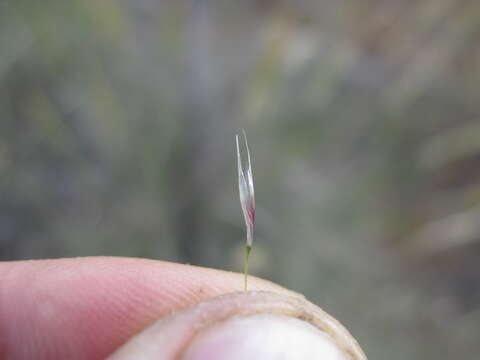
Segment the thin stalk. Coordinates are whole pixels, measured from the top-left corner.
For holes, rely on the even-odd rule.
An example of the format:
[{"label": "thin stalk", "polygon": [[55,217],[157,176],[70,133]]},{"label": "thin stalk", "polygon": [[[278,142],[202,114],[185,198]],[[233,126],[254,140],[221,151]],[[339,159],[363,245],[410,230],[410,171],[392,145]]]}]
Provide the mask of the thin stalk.
[{"label": "thin stalk", "polygon": [[244,266],[244,290],[247,291],[248,285],[248,273],[249,257],[251,250],[252,246],[247,244],[245,247]]}]

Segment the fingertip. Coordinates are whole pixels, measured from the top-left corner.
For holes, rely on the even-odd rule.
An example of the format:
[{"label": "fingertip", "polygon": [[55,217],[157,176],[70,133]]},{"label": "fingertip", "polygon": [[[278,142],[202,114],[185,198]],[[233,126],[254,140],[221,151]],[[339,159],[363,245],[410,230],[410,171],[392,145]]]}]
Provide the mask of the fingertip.
[{"label": "fingertip", "polygon": [[[243,289],[243,279],[240,274],[180,264],[143,259],[105,257],[9,262],[0,264],[0,330],[3,334],[0,346],[0,355],[6,354],[1,358],[70,359],[102,359],[134,334],[154,321],[174,311],[212,297]],[[251,289],[290,293],[274,283],[252,277],[249,282]]]},{"label": "fingertip", "polygon": [[364,353],[350,334],[340,323],[321,309],[304,299],[267,291],[242,291],[221,296],[196,304],[160,320],[136,335],[109,357],[108,360],[127,360],[131,359],[144,360],[171,360],[175,359],[204,360],[230,359],[241,360],[254,358],[269,359],[287,359],[366,360]]}]

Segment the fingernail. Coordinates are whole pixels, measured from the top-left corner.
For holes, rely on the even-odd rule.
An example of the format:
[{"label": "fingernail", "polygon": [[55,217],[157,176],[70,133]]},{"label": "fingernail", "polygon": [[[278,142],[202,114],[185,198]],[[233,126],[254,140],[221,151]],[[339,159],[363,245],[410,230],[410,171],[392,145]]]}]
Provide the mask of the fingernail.
[{"label": "fingernail", "polygon": [[331,336],[309,323],[289,316],[278,314],[262,314],[258,315],[233,317],[227,320],[211,326],[197,335],[193,340],[181,359],[186,360],[249,360],[254,359],[271,360],[301,360],[305,359],[340,360],[349,359],[337,345]]},{"label": "fingernail", "polygon": [[107,360],[214,360],[227,359],[232,360],[255,359],[296,360],[311,359],[334,360],[368,360],[355,340],[339,322],[319,308],[300,297],[261,291],[232,293],[208,300],[172,314],[156,322],[135,336],[111,355]]}]

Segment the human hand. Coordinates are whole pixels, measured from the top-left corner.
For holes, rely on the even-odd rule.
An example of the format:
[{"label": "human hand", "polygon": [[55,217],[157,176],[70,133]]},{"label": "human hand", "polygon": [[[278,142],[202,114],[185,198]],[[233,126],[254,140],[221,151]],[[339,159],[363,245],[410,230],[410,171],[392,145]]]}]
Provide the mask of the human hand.
[{"label": "human hand", "polygon": [[296,359],[353,360],[366,359],[356,342],[338,322],[299,295],[267,281],[252,277],[249,282],[249,292],[242,292],[243,280],[240,274],[186,265],[142,259],[103,257],[6,262],[0,264],[0,358],[8,360],[27,359],[94,359],[125,360],[131,359],[190,360]]}]

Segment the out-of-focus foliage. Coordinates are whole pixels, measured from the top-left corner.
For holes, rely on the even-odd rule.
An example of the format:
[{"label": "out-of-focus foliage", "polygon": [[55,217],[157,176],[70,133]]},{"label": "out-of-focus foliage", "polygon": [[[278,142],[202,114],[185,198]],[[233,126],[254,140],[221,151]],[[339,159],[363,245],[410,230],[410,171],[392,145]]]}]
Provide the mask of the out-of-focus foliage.
[{"label": "out-of-focus foliage", "polygon": [[248,130],[256,185],[258,223],[251,271],[302,292],[334,314],[350,328],[372,359],[478,359],[480,324],[480,6],[479,0],[254,1],[78,0],[22,0],[0,2],[0,255],[2,260],[103,254],[152,257],[240,271],[244,231],[236,187],[234,135],[242,126]]}]

